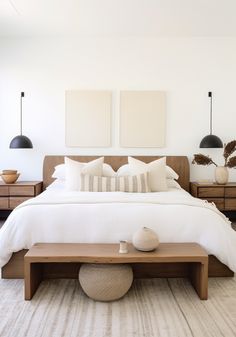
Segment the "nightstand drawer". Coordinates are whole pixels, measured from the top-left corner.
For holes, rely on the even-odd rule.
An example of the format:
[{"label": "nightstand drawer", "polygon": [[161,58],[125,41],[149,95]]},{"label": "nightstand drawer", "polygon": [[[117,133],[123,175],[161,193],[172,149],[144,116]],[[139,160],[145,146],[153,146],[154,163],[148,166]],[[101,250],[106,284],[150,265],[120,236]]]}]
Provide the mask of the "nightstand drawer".
[{"label": "nightstand drawer", "polygon": [[236,210],[236,198],[226,198],[225,201],[225,210]]},{"label": "nightstand drawer", "polygon": [[225,207],[224,202],[224,198],[207,198],[208,202],[213,202],[219,210],[224,210],[224,205]]},{"label": "nightstand drawer", "polygon": [[23,186],[18,185],[14,186],[9,186],[9,195],[12,196],[35,196],[35,191],[34,186]]},{"label": "nightstand drawer", "polygon": [[8,203],[8,197],[0,197],[0,209],[4,209],[5,210],[9,208],[8,205],[9,201]]},{"label": "nightstand drawer", "polygon": [[0,210],[12,210],[20,204],[25,201],[31,198],[36,196],[41,193],[43,185],[41,181],[21,181],[13,184],[6,184],[2,182],[0,182]]},{"label": "nightstand drawer", "polygon": [[12,209],[13,209],[23,202],[31,198],[27,197],[10,197],[9,200],[9,208]]},{"label": "nightstand drawer", "polygon": [[1,185],[0,188],[0,196],[8,196],[9,191],[8,190],[8,186],[5,186]]},{"label": "nightstand drawer", "polygon": [[236,187],[226,187],[225,190],[225,197],[235,197],[236,199]]},{"label": "nightstand drawer", "polygon": [[213,197],[224,197],[224,187],[199,187],[198,190],[198,197],[202,198]]},{"label": "nightstand drawer", "polygon": [[190,186],[191,190],[191,194],[195,197],[208,200],[210,202],[214,202],[217,208],[221,211],[236,211],[236,182],[231,182],[224,185],[218,185],[214,183],[204,183],[204,185],[200,183],[196,182],[191,182]]}]

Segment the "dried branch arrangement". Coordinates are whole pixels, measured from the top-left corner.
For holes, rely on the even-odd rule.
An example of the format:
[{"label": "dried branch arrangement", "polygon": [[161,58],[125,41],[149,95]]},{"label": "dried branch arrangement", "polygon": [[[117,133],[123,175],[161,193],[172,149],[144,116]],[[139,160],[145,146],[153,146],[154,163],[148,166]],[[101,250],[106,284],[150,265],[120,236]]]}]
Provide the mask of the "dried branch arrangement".
[{"label": "dried branch arrangement", "polygon": [[[223,154],[225,161],[225,162],[224,166],[230,168],[236,168],[236,156],[232,156],[232,155],[236,150],[236,140],[233,140],[224,146],[224,150]],[[207,166],[212,164],[216,166],[217,167],[218,165],[208,156],[201,154],[194,154],[194,158],[192,162],[193,164],[202,165],[207,165]]]}]

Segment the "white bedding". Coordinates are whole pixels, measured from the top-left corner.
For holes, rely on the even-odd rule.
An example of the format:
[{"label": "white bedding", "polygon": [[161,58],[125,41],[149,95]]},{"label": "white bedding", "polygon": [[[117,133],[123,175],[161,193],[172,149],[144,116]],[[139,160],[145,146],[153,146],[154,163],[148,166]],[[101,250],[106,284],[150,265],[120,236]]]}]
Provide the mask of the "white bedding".
[{"label": "white bedding", "polygon": [[10,215],[0,231],[0,267],[7,263],[13,252],[29,248],[36,242],[76,242],[99,243],[115,243],[121,240],[131,240],[133,233],[142,226],[150,227],[156,231],[161,242],[196,242],[205,247],[209,254],[213,254],[222,262],[228,265],[236,273],[236,232],[231,228],[230,223],[215,207],[199,199],[194,198],[182,189],[172,189],[166,192],[148,193],[98,192],[71,192],[60,189],[52,189],[42,193],[36,198],[26,201],[15,209]]}]

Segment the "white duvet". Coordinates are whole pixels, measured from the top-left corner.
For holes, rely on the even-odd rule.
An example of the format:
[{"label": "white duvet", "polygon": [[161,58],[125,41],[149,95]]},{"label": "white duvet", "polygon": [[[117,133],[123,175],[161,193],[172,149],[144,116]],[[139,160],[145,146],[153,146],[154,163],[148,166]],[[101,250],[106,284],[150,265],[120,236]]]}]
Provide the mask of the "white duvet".
[{"label": "white duvet", "polygon": [[228,265],[236,273],[236,232],[232,229],[229,221],[214,206],[192,196],[183,190],[173,189],[166,192],[148,193],[98,192],[70,192],[63,190],[49,190],[44,192],[37,197],[27,201],[16,208],[10,215],[0,231],[0,267],[7,263],[12,253],[23,249],[27,249],[37,242],[72,242],[95,243],[117,243],[121,240],[131,241],[133,233],[141,227],[146,226],[151,228],[157,232],[161,242],[196,242],[202,245],[209,254],[213,254],[222,262]]}]

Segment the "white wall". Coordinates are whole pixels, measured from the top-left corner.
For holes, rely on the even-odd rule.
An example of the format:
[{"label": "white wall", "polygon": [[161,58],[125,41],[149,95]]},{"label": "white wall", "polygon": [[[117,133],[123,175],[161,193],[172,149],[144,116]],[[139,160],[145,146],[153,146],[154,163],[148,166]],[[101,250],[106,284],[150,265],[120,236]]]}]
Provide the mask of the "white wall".
[{"label": "white wall", "polygon": [[[157,154],[186,155],[191,159],[193,154],[199,152],[199,141],[209,132],[209,100],[206,93],[212,90],[214,97],[214,120],[213,131],[225,142],[236,138],[236,38],[185,38],[181,39],[129,38],[87,38],[81,39],[39,38],[25,39],[0,39],[0,169],[16,168],[22,173],[21,179],[41,179],[43,157],[47,154],[140,154],[153,155]],[[113,91],[114,107],[113,121],[112,148],[65,148],[65,124],[64,93],[65,89],[108,89]],[[163,90],[167,92],[167,118],[166,147],[159,149],[128,149],[119,147],[118,131],[119,111],[119,89],[148,90]],[[10,140],[19,133],[19,100],[21,91],[25,91],[23,133],[31,139],[34,146],[33,150],[17,150],[9,149]],[[191,166],[191,179],[213,177],[214,167]],[[209,149],[200,151],[211,156],[220,163],[223,163],[222,149]],[[236,170],[230,170],[230,179],[236,181]]]}]

